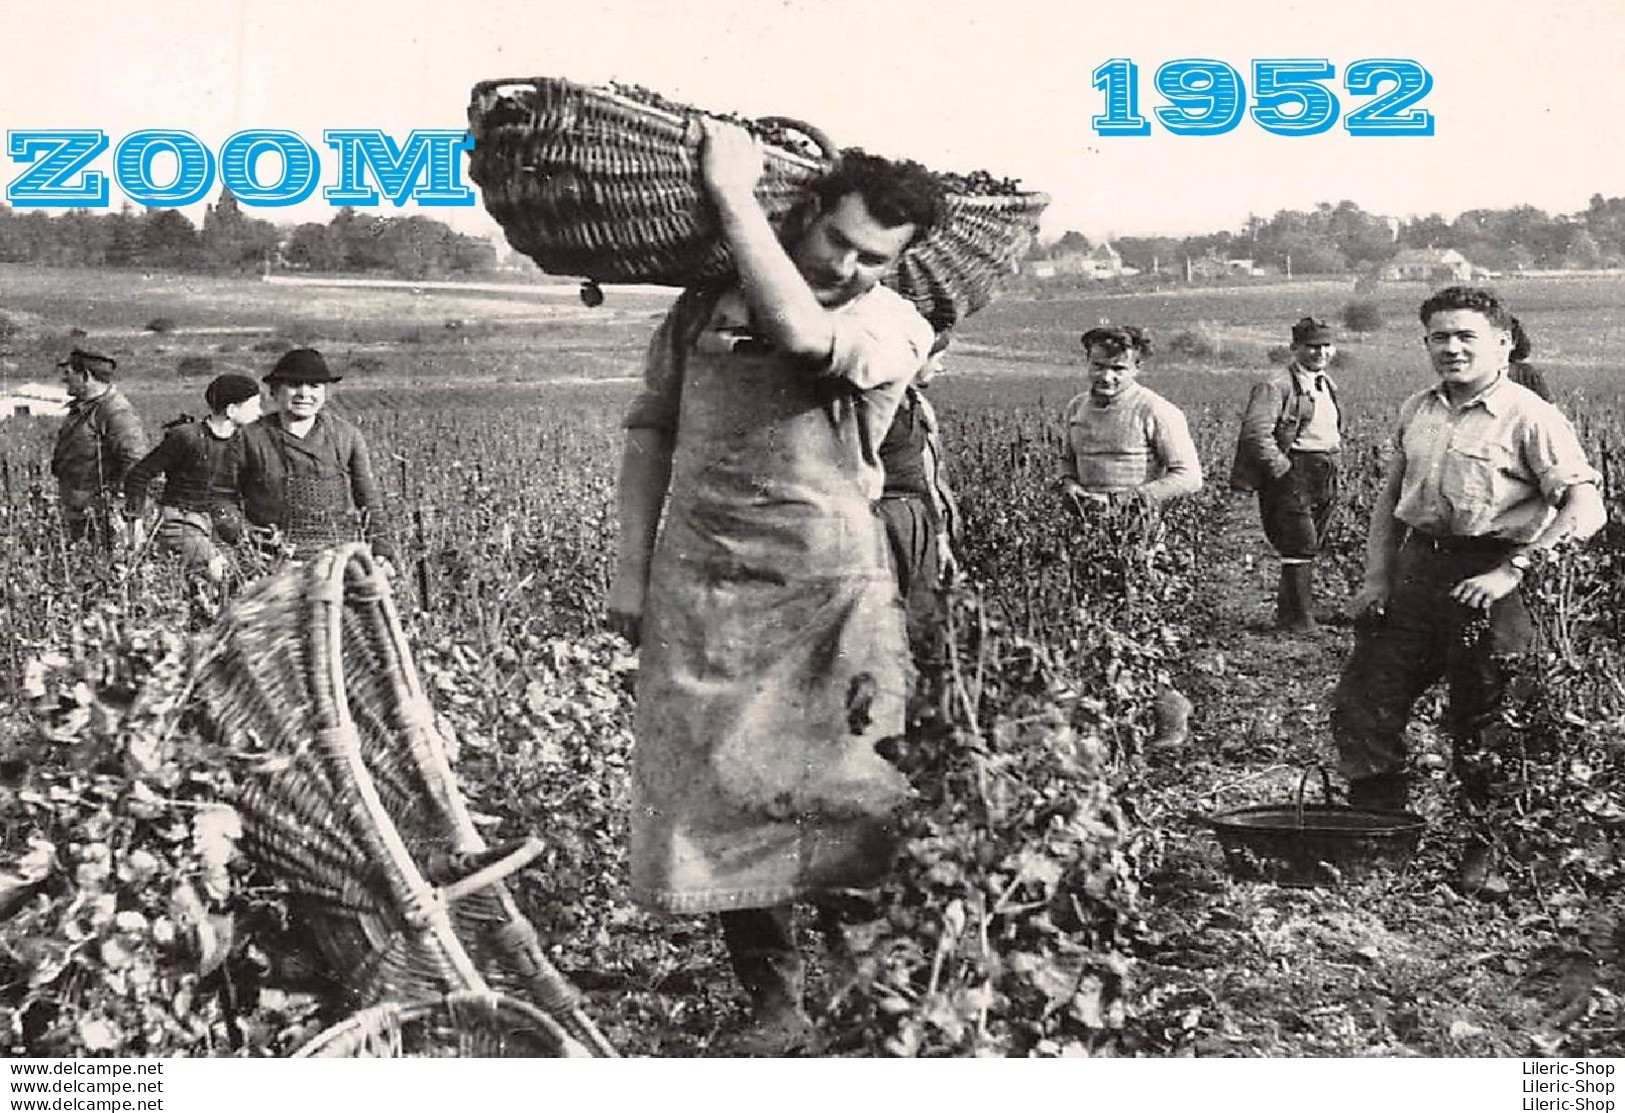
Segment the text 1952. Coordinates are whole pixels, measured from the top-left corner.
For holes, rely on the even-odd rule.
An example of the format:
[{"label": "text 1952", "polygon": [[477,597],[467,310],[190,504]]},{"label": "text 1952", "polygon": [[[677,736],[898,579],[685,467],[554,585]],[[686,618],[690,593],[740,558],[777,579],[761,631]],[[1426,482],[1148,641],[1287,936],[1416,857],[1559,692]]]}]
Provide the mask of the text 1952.
[{"label": "text 1952", "polygon": [[[1206,58],[1182,58],[1166,62],[1156,69],[1152,85],[1167,103],[1152,110],[1158,122],[1170,133],[1187,136],[1212,136],[1231,132],[1246,113],[1263,130],[1288,137],[1322,134],[1336,125],[1342,110],[1339,100],[1328,84],[1336,78],[1336,66],[1325,58],[1273,58],[1252,60],[1252,105],[1248,107],[1247,87],[1239,70],[1225,61]],[[1345,93],[1370,98],[1341,118],[1351,136],[1433,136],[1434,114],[1416,106],[1433,88],[1431,72],[1412,59],[1370,58],[1349,63],[1341,78]],[[1111,58],[1092,71],[1092,84],[1104,94],[1106,113],[1091,117],[1092,129],[1101,136],[1143,136],[1151,133],[1151,122],[1139,112],[1139,67],[1128,58]]]}]

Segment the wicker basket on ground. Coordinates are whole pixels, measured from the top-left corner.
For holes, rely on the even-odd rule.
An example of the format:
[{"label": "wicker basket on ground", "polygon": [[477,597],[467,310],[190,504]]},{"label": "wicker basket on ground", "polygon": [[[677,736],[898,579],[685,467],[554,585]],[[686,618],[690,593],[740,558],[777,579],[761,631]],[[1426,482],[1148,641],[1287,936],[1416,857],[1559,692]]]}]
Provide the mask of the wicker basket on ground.
[{"label": "wicker basket on ground", "polygon": [[543,847],[535,838],[494,850],[478,834],[450,767],[444,738],[419,681],[387,582],[364,544],[327,550],[309,562],[290,564],[244,593],[204,638],[195,685],[199,713],[210,738],[244,763],[239,800],[246,854],[287,891],[304,930],[320,953],[322,973],[352,1008],[387,1001],[435,999],[449,992],[522,994],[551,1016],[570,1038],[570,1051],[612,1056],[613,1051],[582,1010],[580,995],[548,961],[534,929],[501,879],[534,859]]},{"label": "wicker basket on ground", "polygon": [[360,1011],[322,1032],[292,1054],[294,1058],[489,1058],[576,1057],[571,1051],[572,1041],[552,1017],[525,1003],[497,995],[460,992],[429,1000],[383,1002]]},{"label": "wicker basket on ground", "polygon": [[[727,276],[733,266],[698,177],[698,110],[666,102],[651,105],[610,90],[549,78],[491,80],[474,86],[468,113],[475,144],[470,156],[470,177],[481,189],[485,205],[513,246],[551,274],[580,276],[595,282],[628,282],[683,286]],[[947,218],[937,230],[909,249],[886,282],[911,299],[936,329],[952,327],[986,304],[1032,244],[1047,195],[1013,190],[973,194],[949,192]],[[817,129],[776,117],[757,122],[773,137],[764,142],[764,168],[756,194],[770,220],[779,225],[805,196],[808,184],[825,172],[839,153]],[[814,146],[792,145],[786,131],[809,135]]]}]

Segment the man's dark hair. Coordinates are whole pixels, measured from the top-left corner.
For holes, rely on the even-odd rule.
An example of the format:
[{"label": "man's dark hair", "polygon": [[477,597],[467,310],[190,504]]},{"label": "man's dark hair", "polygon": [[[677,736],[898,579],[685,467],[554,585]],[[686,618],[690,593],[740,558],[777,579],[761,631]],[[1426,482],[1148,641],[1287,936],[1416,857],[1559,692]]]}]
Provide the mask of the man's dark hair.
[{"label": "man's dark hair", "polygon": [[870,215],[888,229],[912,223],[916,228],[910,244],[920,241],[943,220],[945,213],[943,191],[935,176],[924,166],[910,160],[890,160],[868,154],[860,149],[852,148],[844,151],[832,169],[809,187],[822,213],[832,211],[843,197],[855,193],[859,195]]},{"label": "man's dark hair", "polygon": [[1086,352],[1091,348],[1098,347],[1108,356],[1115,356],[1130,350],[1135,351],[1140,359],[1147,359],[1152,355],[1153,347],[1150,335],[1139,327],[1110,325],[1092,328],[1081,335],[1081,343]]},{"label": "man's dark hair", "polygon": [[1512,344],[1508,359],[1512,362],[1526,362],[1532,353],[1533,348],[1532,341],[1516,316],[1510,316],[1509,321],[1509,328]]},{"label": "man's dark hair", "polygon": [[1512,318],[1498,297],[1487,289],[1464,286],[1451,286],[1437,291],[1422,303],[1419,313],[1421,321],[1425,327],[1434,314],[1443,311],[1460,310],[1480,313],[1500,329],[1510,330]]}]

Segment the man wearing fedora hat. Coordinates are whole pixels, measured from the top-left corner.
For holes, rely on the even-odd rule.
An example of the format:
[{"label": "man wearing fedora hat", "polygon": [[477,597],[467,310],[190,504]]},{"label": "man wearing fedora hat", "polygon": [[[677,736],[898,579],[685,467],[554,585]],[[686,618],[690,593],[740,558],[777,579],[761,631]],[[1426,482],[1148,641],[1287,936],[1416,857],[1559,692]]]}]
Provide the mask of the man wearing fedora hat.
[{"label": "man wearing fedora hat", "polygon": [[395,559],[394,546],[385,532],[379,495],[364,437],[352,424],[325,410],[329,384],[339,382],[318,350],[305,348],[287,351],[265,377],[277,409],[243,430],[239,439],[240,461],[237,471],[245,516],[263,535],[278,536],[290,555],[303,559],[323,548],[362,536],[370,541],[376,554],[387,561]]},{"label": "man wearing fedora hat", "polygon": [[1333,518],[1338,498],[1342,416],[1335,385],[1327,372],[1336,351],[1334,330],[1323,321],[1306,316],[1292,326],[1292,361],[1288,368],[1254,384],[1244,413],[1231,478],[1232,489],[1258,492],[1264,534],[1281,559],[1275,619],[1278,630],[1307,634],[1317,628],[1313,612],[1313,561],[1320,551]]},{"label": "man wearing fedora hat", "polygon": [[126,473],[146,452],[146,439],[139,419],[127,397],[112,382],[116,360],[97,353],[76,349],[58,365],[70,398],[68,414],[56,437],[51,467],[57,483],[65,530],[71,540],[89,539],[106,546],[122,520],[110,512],[110,499],[120,488]]}]

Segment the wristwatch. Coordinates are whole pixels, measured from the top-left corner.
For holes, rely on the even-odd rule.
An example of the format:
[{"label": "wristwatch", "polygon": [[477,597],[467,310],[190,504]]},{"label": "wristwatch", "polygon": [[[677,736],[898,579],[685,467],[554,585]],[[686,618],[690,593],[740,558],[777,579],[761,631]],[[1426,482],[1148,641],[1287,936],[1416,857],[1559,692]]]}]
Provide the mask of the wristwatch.
[{"label": "wristwatch", "polygon": [[1527,549],[1514,554],[1507,560],[1507,564],[1522,576],[1528,572],[1533,563],[1533,558]]}]

